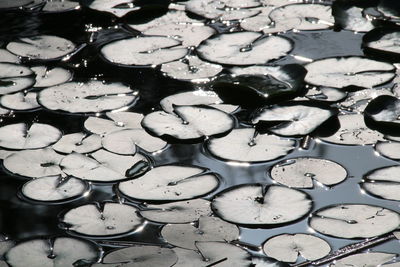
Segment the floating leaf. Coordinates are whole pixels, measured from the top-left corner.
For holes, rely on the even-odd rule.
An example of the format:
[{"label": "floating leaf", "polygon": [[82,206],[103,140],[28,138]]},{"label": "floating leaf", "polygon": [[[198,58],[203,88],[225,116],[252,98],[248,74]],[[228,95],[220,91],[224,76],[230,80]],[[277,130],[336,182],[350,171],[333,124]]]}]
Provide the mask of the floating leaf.
[{"label": "floating leaf", "polygon": [[346,115],[342,115],[338,116],[340,124],[340,128],[335,134],[328,137],[319,137],[324,141],[344,145],[367,145],[374,144],[378,141],[383,140],[383,135],[376,131],[370,129],[365,125],[364,118],[363,114],[350,114]]},{"label": "floating leaf", "polygon": [[86,134],[81,132],[79,133],[74,133],[62,136],[62,137],[57,143],[52,146],[55,151],[62,153],[69,154],[73,152],[82,153],[80,154],[88,153],[92,152],[101,148],[102,147],[101,140],[100,136],[95,134],[91,135]]},{"label": "floating leaf", "polygon": [[291,43],[287,38],[276,36],[263,36],[262,34],[253,32],[236,32],[238,33],[220,34],[207,40],[200,45],[197,50],[200,57],[212,62],[231,65],[241,65],[264,64],[268,62],[279,58],[286,55],[293,48]]},{"label": "floating leaf", "polygon": [[400,100],[396,97],[388,95],[382,95],[377,97],[370,102],[365,109],[364,113],[366,118],[379,128],[382,127],[396,127],[396,128],[400,126]]},{"label": "floating leaf", "polygon": [[33,150],[24,150],[15,152],[6,157],[3,162],[3,166],[9,171],[14,174],[34,178],[41,177],[45,176],[58,175],[62,173],[61,169],[59,165],[61,160],[64,159],[62,155],[56,153],[53,149],[49,148]]},{"label": "floating leaf", "polygon": [[54,202],[73,200],[82,196],[87,192],[89,187],[87,183],[79,179],[71,177],[64,178],[60,176],[48,176],[30,180],[24,184],[21,190],[22,194],[29,199],[37,201]]},{"label": "floating leaf", "polygon": [[339,183],[345,180],[347,176],[347,172],[345,168],[334,162],[329,160],[316,158],[295,158],[286,160],[279,162],[272,167],[270,171],[271,178],[279,183],[294,188],[313,188],[313,179],[325,185],[331,186]]},{"label": "floating leaf", "polygon": [[102,206],[95,204],[87,204],[68,210],[60,219],[62,223],[66,224],[68,230],[80,234],[88,236],[100,236],[105,237],[118,235],[130,232],[136,230],[142,223],[142,219],[137,215],[138,210],[134,206],[123,204],[107,202]]},{"label": "floating leaf", "polygon": [[175,246],[188,249],[197,250],[196,243],[198,241],[216,241],[229,242],[235,240],[239,238],[239,228],[232,224],[226,222],[216,217],[201,216],[198,221],[196,225],[190,224],[168,224],[163,227],[161,233],[162,237],[169,243]]},{"label": "floating leaf", "polygon": [[92,133],[97,134],[103,136],[109,133],[122,130],[123,129],[142,129],[141,122],[144,116],[141,114],[130,112],[107,112],[106,115],[110,120],[96,117],[89,117],[84,123],[85,129]]},{"label": "floating leaf", "polygon": [[209,193],[216,189],[219,184],[219,180],[215,174],[207,172],[207,170],[196,166],[165,165],[163,166],[155,167],[139,178],[120,183],[118,186],[120,192],[129,197],[145,201],[175,201],[196,198]]},{"label": "floating leaf", "polygon": [[19,9],[32,3],[32,0],[2,0],[0,4],[0,9],[6,9],[4,10],[11,9]]},{"label": "floating leaf", "polygon": [[208,38],[216,32],[212,27],[206,25],[198,20],[192,19],[187,16],[185,12],[179,11],[171,11],[166,14],[158,18],[154,19],[149,22],[142,24],[135,25],[131,24],[129,26],[134,29],[139,31],[145,35],[170,36],[182,42],[182,45],[186,47],[196,46],[204,40]]},{"label": "floating leaf", "polygon": [[151,221],[162,223],[189,223],[198,220],[200,216],[206,216],[211,213],[210,202],[206,200],[200,199],[181,201],[155,205],[156,204],[148,205],[145,210],[140,211],[140,214],[145,218]]},{"label": "floating leaf", "polygon": [[125,175],[127,170],[140,161],[147,161],[145,157],[139,154],[132,156],[124,156],[111,153],[101,149],[88,155],[85,155],[77,153],[73,153],[65,157],[61,162],[62,170],[67,174],[86,180],[101,182],[112,182],[127,179]]},{"label": "floating leaf", "polygon": [[157,246],[151,246],[147,245],[143,246],[139,245],[129,247],[120,249],[113,250],[107,253],[104,257],[101,264],[96,264],[92,265],[93,267],[110,266],[132,266],[139,267],[162,266],[169,267],[174,265],[177,261],[177,256],[173,250],[169,248],[165,248]]},{"label": "floating leaf", "polygon": [[120,83],[115,83],[105,84],[99,81],[91,81],[87,83],[70,82],[47,88],[41,91],[38,96],[38,102],[46,108],[51,110],[68,112],[73,113],[94,113],[118,109],[131,104],[137,99],[137,92]]},{"label": "floating leaf", "polygon": [[32,125],[28,125],[24,123],[17,123],[4,126],[0,128],[0,146],[5,148],[12,149],[35,149],[47,147],[56,142],[61,138],[62,134],[58,129],[48,124],[34,123]]},{"label": "floating leaf", "polygon": [[39,60],[55,60],[60,59],[65,56],[74,51],[76,47],[74,43],[66,39],[57,36],[47,35],[37,35],[39,36],[21,38],[17,41],[11,42],[6,46],[7,50],[17,55],[22,57],[26,57],[30,59]]},{"label": "floating leaf", "polygon": [[344,238],[348,239],[353,238],[369,238],[390,232],[399,227],[400,223],[400,216],[398,213],[382,207],[360,204],[341,204],[339,205],[326,207],[318,210],[313,213],[309,220],[309,225],[315,230],[323,234],[339,238]]},{"label": "floating leaf", "polygon": [[175,94],[164,98],[160,101],[160,105],[165,112],[173,114],[174,112],[174,106],[185,105],[206,105],[219,104],[223,102],[215,92],[211,91],[195,90],[197,91],[192,91]]},{"label": "floating leaf", "polygon": [[363,46],[366,53],[375,54],[379,56],[385,57],[390,60],[396,59],[400,58],[400,50],[399,46],[400,34],[400,28],[379,28],[369,32],[363,37]]},{"label": "floating leaf", "polygon": [[348,96],[346,92],[340,90],[335,88],[325,87],[320,88],[316,87],[309,89],[306,96],[305,97],[312,100],[327,102],[338,102],[343,100]]},{"label": "floating leaf", "polygon": [[166,147],[167,143],[161,139],[150,135],[143,129],[126,129],[106,134],[102,139],[102,144],[105,149],[111,152],[124,155],[135,155],[137,147],[139,147],[144,150],[148,152],[155,152],[160,151]]},{"label": "floating leaf", "polygon": [[36,109],[40,107],[36,99],[37,97],[37,93],[35,92],[31,92],[25,93],[21,92],[17,92],[17,93],[5,95],[0,98],[0,104],[4,107],[12,110],[21,111]]},{"label": "floating leaf", "polygon": [[183,58],[187,54],[188,50],[180,46],[181,42],[172,38],[160,36],[144,36],[142,37],[136,37],[114,41],[102,47],[101,53],[105,59],[112,63],[123,65],[134,65],[143,66],[158,65]]},{"label": "floating leaf", "polygon": [[252,226],[268,225],[273,226],[295,221],[306,215],[312,209],[312,201],[306,193],[297,190],[275,185],[265,186],[258,184],[246,184],[227,189],[216,195],[212,202],[212,209],[218,216],[227,221],[241,225]]},{"label": "floating leaf", "polygon": [[21,267],[31,266],[32,267],[48,267],[52,266],[56,267],[67,266],[73,266],[73,264],[79,260],[84,260],[90,262],[96,262],[100,255],[99,250],[93,243],[80,239],[68,237],[58,237],[54,239],[35,239],[23,242],[18,244],[7,252],[5,257],[7,262],[10,266]]},{"label": "floating leaf", "polygon": [[33,71],[29,68],[24,66],[12,63],[0,63],[0,95],[8,94],[20,91],[27,88],[31,86],[35,83],[34,75]]},{"label": "floating leaf", "polygon": [[67,82],[71,80],[72,78],[72,73],[68,70],[61,68],[57,67],[55,68],[51,68],[44,66],[38,66],[30,68],[35,72],[36,76],[36,82],[34,86],[35,87],[48,87],[53,86]]},{"label": "floating leaf", "polygon": [[175,79],[194,82],[195,83],[207,82],[213,79],[218,74],[223,70],[222,66],[216,64],[212,64],[201,60],[195,56],[188,56],[181,60],[163,64],[161,67],[161,71],[168,76]]},{"label": "floating leaf", "polygon": [[90,3],[89,8],[95,10],[109,13],[114,15],[117,17],[122,17],[129,13],[130,12],[139,10],[140,8],[139,6],[134,4],[134,1],[130,0],[95,0]]},{"label": "floating leaf", "polygon": [[249,31],[259,32],[264,30],[268,30],[270,27],[274,27],[275,26],[269,16],[270,12],[277,6],[269,5],[268,5],[258,8],[261,12],[255,16],[249,17],[244,19],[240,21],[240,25],[244,30]]},{"label": "floating leaf", "polygon": [[400,142],[378,142],[375,146],[375,150],[381,155],[390,159],[396,160],[400,160]]},{"label": "floating leaf", "polygon": [[370,89],[365,89],[358,91],[350,93],[346,100],[340,103],[340,108],[344,109],[348,111],[353,111],[361,113],[363,112],[370,101],[375,98],[381,95],[392,95],[393,97],[393,94],[389,89],[383,88],[378,89],[374,88]]},{"label": "floating leaf", "polygon": [[286,136],[306,135],[311,133],[315,130],[322,124],[330,118],[335,115],[334,110],[326,108],[317,107],[306,103],[298,102],[293,102],[286,105],[278,105],[261,109],[253,118],[251,123],[255,124],[260,123],[277,122],[278,124],[271,127],[268,129],[273,133]]},{"label": "floating leaf", "polygon": [[396,259],[396,254],[385,253],[379,252],[374,252],[370,251],[372,252],[361,253],[345,257],[345,258],[335,261],[332,265],[331,263],[330,267],[338,267],[359,266],[368,267],[383,266],[388,267],[392,266],[392,264],[388,264],[382,265],[382,264],[391,262],[395,257]]},{"label": "floating leaf", "polygon": [[335,2],[332,8],[332,13],[335,18],[335,24],[339,26],[343,29],[358,32],[367,32],[375,28],[372,20],[364,16],[362,8],[356,6],[352,3],[347,1],[335,1]]},{"label": "floating leaf", "polygon": [[252,7],[256,7],[260,5],[259,1],[251,0],[242,1],[234,0],[226,0],[222,1],[208,0],[191,0],[185,3],[185,10],[204,17],[210,19],[218,19],[223,21],[228,20],[237,20],[253,16],[260,12],[256,9],[249,9]]},{"label": "floating leaf", "polygon": [[198,249],[198,251],[189,250],[178,248],[174,248],[175,253],[178,255],[178,261],[174,267],[205,267],[209,266],[228,267],[237,267],[250,266],[252,262],[250,254],[245,250],[237,246],[223,242],[196,242],[196,246]]},{"label": "floating leaf", "polygon": [[362,189],[371,194],[385,199],[392,200],[400,201],[400,180],[399,176],[400,172],[400,166],[390,166],[388,167],[379,168],[368,173],[364,176],[362,181],[360,185]]},{"label": "floating leaf", "polygon": [[47,0],[44,6],[41,10],[42,12],[49,13],[57,13],[69,11],[76,10],[80,8],[79,2],[75,1],[65,0]]},{"label": "floating leaf", "polygon": [[395,74],[395,69],[393,65],[385,62],[381,62],[361,57],[349,57],[345,58],[330,58],[318,60],[308,64],[305,66],[308,72],[306,76],[305,81],[311,84],[337,88],[348,89],[352,87],[363,88],[370,88],[387,82],[394,78]]},{"label": "floating leaf", "polygon": [[7,115],[11,113],[11,110],[10,110],[0,107],[0,116],[2,116]]},{"label": "floating leaf", "polygon": [[20,58],[17,56],[13,54],[5,49],[0,49],[0,62],[16,63],[20,63]]},{"label": "floating leaf", "polygon": [[206,136],[211,136],[221,134],[230,131],[234,126],[234,120],[232,116],[224,112],[214,108],[206,106],[175,106],[174,111],[177,115],[177,116],[161,111],[151,113],[145,116],[142,122],[143,127],[158,136],[170,136],[177,139],[185,140],[202,138]]},{"label": "floating leaf", "polygon": [[[297,30],[317,30],[326,29],[334,25],[334,19],[331,13],[332,13],[331,7],[329,5],[311,4],[294,4],[292,5],[286,5],[272,10],[269,16],[280,28],[285,28],[279,25],[282,24],[287,24],[286,30],[296,29]],[[293,23],[296,19],[298,23]]]},{"label": "floating leaf", "polygon": [[227,136],[220,138],[211,138],[207,144],[207,149],[215,156],[222,159],[243,162],[260,162],[273,160],[288,154],[294,149],[296,142],[293,140],[285,139],[274,135],[260,134],[256,133],[254,128],[245,128],[243,129],[233,129]]},{"label": "floating leaf", "polygon": [[265,242],[263,246],[263,250],[268,256],[276,259],[280,261],[295,263],[300,255],[304,259],[313,261],[322,258],[326,256],[330,253],[331,249],[330,245],[323,239],[316,236],[311,235],[307,234],[282,234],[273,237],[269,239]]}]

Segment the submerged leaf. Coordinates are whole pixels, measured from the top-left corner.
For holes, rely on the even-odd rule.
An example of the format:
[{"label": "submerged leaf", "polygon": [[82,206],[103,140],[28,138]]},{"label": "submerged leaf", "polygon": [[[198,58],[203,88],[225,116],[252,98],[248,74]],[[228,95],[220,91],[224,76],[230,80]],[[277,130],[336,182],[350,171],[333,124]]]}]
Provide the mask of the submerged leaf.
[{"label": "submerged leaf", "polygon": [[347,172],[345,168],[338,164],[332,161],[324,159],[302,157],[304,158],[295,158],[286,160],[279,162],[272,167],[270,171],[271,178],[277,182],[286,186],[296,188],[313,188],[313,179],[325,185],[331,186],[339,183],[345,180],[347,176]]},{"label": "submerged leaf", "polygon": [[142,176],[136,179],[123,182],[118,185],[118,190],[126,196],[145,201],[175,201],[195,198],[210,193],[218,187],[219,181],[215,174],[206,172],[208,170],[195,166],[166,165],[153,168]]},{"label": "submerged leaf", "polygon": [[162,237],[169,243],[175,246],[188,249],[197,250],[196,242],[201,241],[216,241],[229,242],[235,240],[239,238],[239,228],[235,225],[224,221],[216,217],[202,216],[198,220],[197,225],[189,224],[168,224],[163,227],[161,233]]},{"label": "submerged leaf", "polygon": [[241,65],[264,64],[268,62],[279,58],[286,55],[292,48],[291,42],[285,38],[277,36],[263,36],[262,34],[253,32],[237,32],[235,33],[223,34],[217,35],[207,40],[200,45],[197,50],[200,57],[212,62],[231,65]]},{"label": "submerged leaf", "polygon": [[136,230],[142,223],[142,219],[137,215],[138,210],[134,206],[110,202],[106,202],[102,208],[95,204],[87,204],[69,210],[60,218],[61,222],[67,225],[67,229],[76,233],[88,236],[100,236],[104,237],[118,235],[130,232]]},{"label": "submerged leaf", "polygon": [[374,170],[368,173],[364,176],[362,181],[360,185],[362,189],[371,194],[385,199],[392,200],[400,201],[400,167],[398,166],[388,166],[390,167],[385,167]]},{"label": "submerged leaf", "polygon": [[345,257],[345,258],[335,261],[332,265],[331,263],[330,267],[342,267],[353,266],[374,267],[379,266],[390,267],[391,265],[392,264],[387,264],[383,265],[384,263],[388,263],[392,261],[396,256],[396,254],[385,253],[381,252],[374,252],[370,251],[372,252],[361,253]]},{"label": "submerged leaf", "polygon": [[242,225],[254,226],[267,225],[274,226],[295,221],[306,215],[312,209],[312,202],[308,195],[301,191],[280,186],[273,185],[267,186],[264,190],[264,186],[259,184],[245,184],[225,190],[215,196],[212,202],[212,209],[218,216],[227,221]]},{"label": "submerged leaf", "polygon": [[325,235],[341,238],[351,239],[352,238],[369,238],[391,232],[400,226],[400,215],[393,211],[382,207],[360,204],[341,204],[341,205],[326,207],[316,211],[312,215],[309,220],[309,225],[315,230]]},{"label": "submerged leaf", "polygon": [[307,260],[313,261],[324,257],[328,255],[331,250],[330,245],[323,239],[316,236],[311,235],[307,234],[282,234],[273,237],[269,239],[265,242],[263,246],[263,250],[267,256],[274,258],[278,260],[286,262],[295,263],[299,256]]},{"label": "submerged leaf", "polygon": [[255,129],[251,128],[245,128],[241,129],[233,129],[227,136],[219,138],[211,138],[207,144],[207,149],[215,156],[222,159],[243,162],[260,162],[273,160],[288,154],[294,149],[296,142],[293,140],[285,139],[274,135],[260,134],[256,133]]}]

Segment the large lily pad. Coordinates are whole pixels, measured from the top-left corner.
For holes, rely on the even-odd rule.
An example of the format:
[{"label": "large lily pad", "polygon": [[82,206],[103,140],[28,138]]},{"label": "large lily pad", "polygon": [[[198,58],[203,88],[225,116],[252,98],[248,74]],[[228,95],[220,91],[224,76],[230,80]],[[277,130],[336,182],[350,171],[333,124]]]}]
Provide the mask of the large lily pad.
[{"label": "large lily pad", "polygon": [[262,225],[275,226],[295,221],[306,215],[312,209],[312,202],[308,195],[300,191],[280,186],[273,185],[269,186],[265,186],[258,184],[245,184],[225,190],[216,195],[212,202],[212,209],[218,216],[227,221],[234,223],[253,227]]},{"label": "large lily pad", "polygon": [[360,185],[362,189],[371,194],[385,199],[392,200],[400,201],[399,193],[400,193],[400,166],[388,166],[390,167],[385,167],[374,170],[368,173],[364,176],[362,181]]},{"label": "large lily pad", "polygon": [[221,34],[213,37],[207,40],[200,45],[197,50],[200,57],[212,62],[230,65],[241,65],[264,64],[284,56],[292,50],[292,44],[288,39],[277,36],[263,36],[262,34],[253,32],[236,32],[238,33]]},{"label": "large lily pad", "polygon": [[355,238],[369,238],[387,233],[392,231],[399,227],[400,223],[400,215],[397,213],[388,209],[381,207],[362,204],[340,204],[342,205],[331,206],[315,211],[309,219],[309,225],[315,230],[323,234],[335,237],[348,239]]},{"label": "large lily pad", "polygon": [[210,193],[218,187],[219,181],[215,174],[207,172],[207,170],[196,166],[165,165],[154,168],[139,178],[120,183],[118,186],[120,192],[129,197],[145,201],[175,201],[195,198]]},{"label": "large lily pad", "polygon": [[207,143],[207,148],[211,154],[219,158],[226,160],[242,162],[260,162],[273,160],[286,155],[290,153],[295,147],[296,142],[293,140],[286,139],[273,135],[259,134],[252,128],[246,128],[242,129],[233,129],[227,136],[219,138],[212,138]]},{"label": "large lily pad", "polygon": [[41,91],[38,96],[38,101],[41,105],[50,110],[74,113],[94,113],[118,109],[132,104],[137,98],[137,91],[134,91],[130,88],[120,83],[114,83],[106,84],[99,81],[91,81],[87,83],[83,83],[71,82],[47,88]]}]

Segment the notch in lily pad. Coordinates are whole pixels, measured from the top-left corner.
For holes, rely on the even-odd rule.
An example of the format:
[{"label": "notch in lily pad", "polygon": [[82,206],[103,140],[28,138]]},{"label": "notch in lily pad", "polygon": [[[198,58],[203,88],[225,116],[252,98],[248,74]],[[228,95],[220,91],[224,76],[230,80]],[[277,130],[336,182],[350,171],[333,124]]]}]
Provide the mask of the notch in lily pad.
[{"label": "notch in lily pad", "polygon": [[365,53],[392,62],[398,62],[400,59],[400,47],[399,43],[400,37],[400,26],[394,27],[384,27],[375,29],[369,32],[363,36],[363,48]]},{"label": "notch in lily pad", "polygon": [[371,128],[377,130],[386,134],[390,134],[397,135],[400,128],[400,101],[397,97],[388,95],[382,95],[377,97],[370,102],[365,109],[364,114],[366,124]]},{"label": "notch in lily pad", "polygon": [[365,191],[370,194],[377,197],[389,200],[400,201],[400,180],[399,176],[400,172],[400,166],[389,166],[387,167],[379,168],[367,173],[363,178],[362,182],[360,183],[360,187]]}]

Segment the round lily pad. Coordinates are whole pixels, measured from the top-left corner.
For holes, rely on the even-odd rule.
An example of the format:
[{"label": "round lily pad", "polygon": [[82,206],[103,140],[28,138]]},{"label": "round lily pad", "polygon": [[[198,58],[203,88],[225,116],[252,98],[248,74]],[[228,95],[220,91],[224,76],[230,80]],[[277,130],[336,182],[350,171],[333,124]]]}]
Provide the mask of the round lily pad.
[{"label": "round lily pad", "polygon": [[31,69],[22,65],[11,63],[0,63],[0,72],[1,70],[0,79],[0,95],[4,95],[17,92],[33,86],[35,82],[35,78],[34,73]]},{"label": "round lily pad", "polygon": [[21,111],[25,111],[40,108],[40,106],[37,101],[37,93],[35,92],[26,92],[28,93],[20,92],[16,92],[18,93],[4,95],[0,99],[0,104],[4,107],[12,110]]},{"label": "round lily pad", "polygon": [[95,134],[89,135],[81,132],[79,133],[74,133],[65,135],[56,143],[52,146],[55,151],[62,153],[69,154],[73,152],[82,153],[89,153],[99,149],[102,147],[101,140],[100,136]]},{"label": "round lily pad", "polygon": [[360,184],[361,188],[370,194],[384,199],[391,200],[400,201],[399,193],[400,191],[400,166],[390,166],[376,169],[368,173],[364,176],[362,181]]}]

